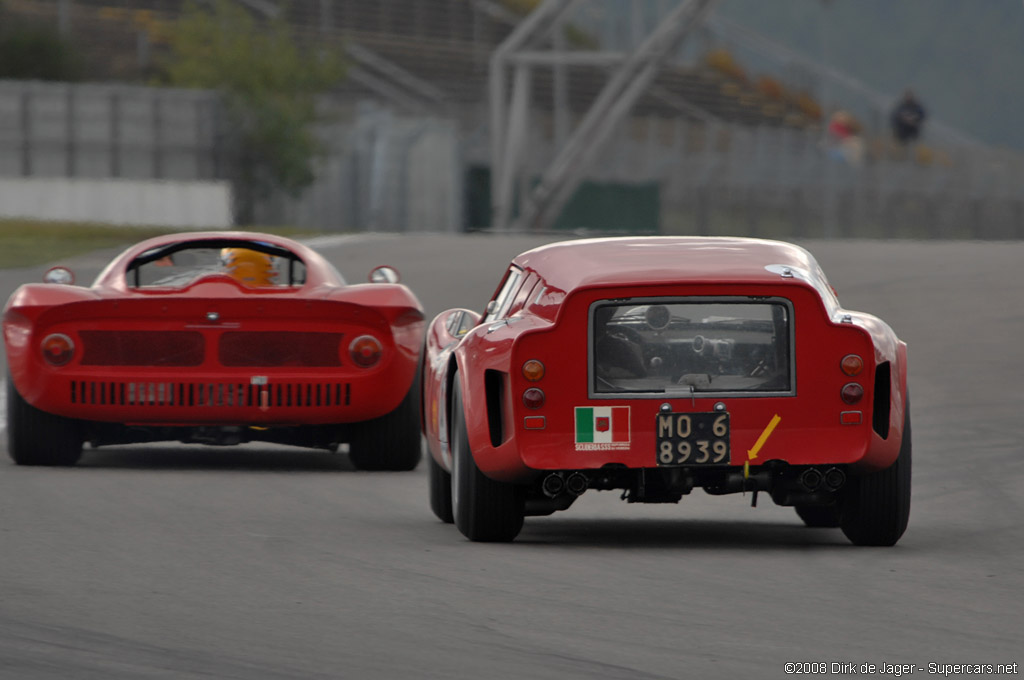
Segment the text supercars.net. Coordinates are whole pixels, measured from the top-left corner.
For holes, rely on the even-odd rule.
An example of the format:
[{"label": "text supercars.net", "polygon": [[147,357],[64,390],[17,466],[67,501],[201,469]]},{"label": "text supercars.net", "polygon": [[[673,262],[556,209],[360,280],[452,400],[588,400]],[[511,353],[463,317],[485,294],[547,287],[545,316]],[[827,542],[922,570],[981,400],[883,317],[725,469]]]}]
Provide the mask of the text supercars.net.
[{"label": "text supercars.net", "polygon": [[934,663],[918,664],[824,662],[789,662],[784,665],[785,674],[820,675],[824,674],[847,675],[883,675],[897,677],[916,674],[923,675],[935,675],[943,677],[971,675],[1015,675],[1019,673],[1019,663],[993,664],[982,663],[968,664]]}]

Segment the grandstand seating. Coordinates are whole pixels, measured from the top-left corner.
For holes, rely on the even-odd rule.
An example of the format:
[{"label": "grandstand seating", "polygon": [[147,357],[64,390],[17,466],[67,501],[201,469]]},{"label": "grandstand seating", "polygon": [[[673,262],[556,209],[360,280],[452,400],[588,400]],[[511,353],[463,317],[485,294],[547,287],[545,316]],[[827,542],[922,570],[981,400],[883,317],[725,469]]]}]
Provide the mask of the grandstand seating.
[{"label": "grandstand seating", "polygon": [[[333,0],[327,4],[318,0],[291,0],[285,4],[288,19],[305,40],[349,41],[375,54],[443,92],[448,105],[472,105],[486,100],[489,55],[514,28],[514,13],[496,0],[477,2],[470,0]],[[89,79],[148,81],[157,71],[167,32],[167,23],[181,14],[186,0],[73,0],[72,26],[74,39],[86,57]],[[670,103],[677,97],[724,121],[742,124],[801,127],[815,121],[794,102],[775,99],[756,85],[711,64],[694,67],[667,67],[655,79],[655,88],[638,100],[634,114],[687,118],[691,115]],[[600,67],[567,67],[570,108],[577,113],[584,111],[606,83],[608,72]],[[8,11],[43,20],[56,20],[57,0],[5,0]],[[533,100],[542,109],[552,107],[551,69],[535,69]],[[342,86],[341,94],[366,94],[366,88],[353,80]]]}]

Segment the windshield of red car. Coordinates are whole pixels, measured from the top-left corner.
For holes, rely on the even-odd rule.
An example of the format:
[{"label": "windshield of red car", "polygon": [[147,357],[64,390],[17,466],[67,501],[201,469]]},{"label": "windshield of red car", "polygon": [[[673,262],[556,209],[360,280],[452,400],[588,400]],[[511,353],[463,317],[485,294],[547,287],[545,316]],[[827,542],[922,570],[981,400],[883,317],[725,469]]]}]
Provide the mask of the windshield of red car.
[{"label": "windshield of red car", "polygon": [[140,288],[171,288],[178,289],[190,286],[206,277],[223,276],[229,277],[246,288],[268,288],[277,289],[298,286],[305,282],[306,270],[304,263],[295,256],[285,257],[276,250],[269,253],[257,248],[248,248],[242,243],[228,246],[203,244],[193,247],[161,249],[154,249],[142,254],[129,264],[127,273],[129,286]]}]

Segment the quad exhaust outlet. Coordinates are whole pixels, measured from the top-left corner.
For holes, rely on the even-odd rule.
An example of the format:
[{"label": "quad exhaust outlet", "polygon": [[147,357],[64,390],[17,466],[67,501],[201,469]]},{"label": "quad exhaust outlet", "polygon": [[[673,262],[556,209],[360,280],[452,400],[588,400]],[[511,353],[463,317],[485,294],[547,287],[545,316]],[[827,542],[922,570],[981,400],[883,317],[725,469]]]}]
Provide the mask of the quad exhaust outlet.
[{"label": "quad exhaust outlet", "polygon": [[573,472],[566,480],[565,486],[567,491],[574,496],[578,496],[585,492],[589,486],[589,478],[584,474],[580,472]]},{"label": "quad exhaust outlet", "polygon": [[846,483],[846,475],[844,471],[836,467],[832,467],[823,473],[823,472],[816,468],[809,468],[802,472],[799,477],[799,482],[806,491],[813,492],[824,486],[826,490],[835,491],[841,488]]},{"label": "quad exhaust outlet", "polygon": [[549,474],[542,480],[541,489],[545,496],[549,498],[554,498],[566,493],[572,496],[577,497],[584,493],[590,485],[590,479],[586,474],[577,471],[566,475],[560,472],[554,472]]},{"label": "quad exhaust outlet", "polygon": [[554,498],[562,493],[565,488],[565,481],[563,477],[560,473],[551,473],[544,478],[542,482],[542,491],[548,498]]}]

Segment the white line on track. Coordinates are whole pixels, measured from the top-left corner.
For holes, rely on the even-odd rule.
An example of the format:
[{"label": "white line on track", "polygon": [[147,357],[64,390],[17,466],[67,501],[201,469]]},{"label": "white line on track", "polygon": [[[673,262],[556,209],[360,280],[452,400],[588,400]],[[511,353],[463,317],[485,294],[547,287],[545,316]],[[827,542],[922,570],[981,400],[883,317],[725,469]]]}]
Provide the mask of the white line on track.
[{"label": "white line on track", "polygon": [[[368,241],[397,239],[400,234],[375,232],[357,233],[319,236],[301,240],[302,243],[313,249],[324,249]],[[0,378],[0,434],[6,430],[6,378]]]}]

